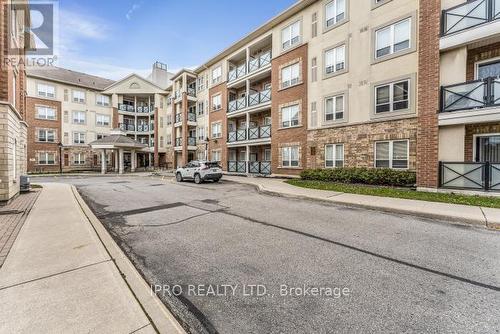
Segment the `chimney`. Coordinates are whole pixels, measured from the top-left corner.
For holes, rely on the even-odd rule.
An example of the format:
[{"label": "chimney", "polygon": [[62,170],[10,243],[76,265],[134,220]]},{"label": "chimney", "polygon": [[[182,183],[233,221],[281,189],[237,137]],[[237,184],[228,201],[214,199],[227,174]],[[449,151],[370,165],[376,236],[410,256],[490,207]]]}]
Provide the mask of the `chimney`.
[{"label": "chimney", "polygon": [[167,69],[167,65],[158,61],[156,61],[153,65],[152,71],[150,76],[149,78],[152,82],[161,87],[164,88],[168,87],[170,85],[170,81],[171,75],[168,71]]}]

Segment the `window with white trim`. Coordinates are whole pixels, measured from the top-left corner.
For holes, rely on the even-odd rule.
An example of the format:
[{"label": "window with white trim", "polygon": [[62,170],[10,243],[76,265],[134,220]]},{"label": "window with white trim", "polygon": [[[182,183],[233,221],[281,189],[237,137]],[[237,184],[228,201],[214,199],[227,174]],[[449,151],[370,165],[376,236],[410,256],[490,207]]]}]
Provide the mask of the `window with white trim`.
[{"label": "window with white trim", "polygon": [[96,125],[101,126],[109,126],[110,124],[110,116],[108,115],[96,114]]},{"label": "window with white trim", "polygon": [[211,155],[211,160],[215,162],[221,162],[221,151],[219,150],[212,150]]},{"label": "window with white trim", "polygon": [[346,49],[345,45],[342,45],[325,51],[324,60],[325,58],[325,64],[324,73],[327,75],[335,73],[335,72],[344,70],[346,68],[345,63],[345,49]]},{"label": "window with white trim", "polygon": [[409,140],[394,140],[392,141],[381,141],[375,143],[375,167],[378,168],[407,169],[408,169],[409,153]]},{"label": "window with white trim", "polygon": [[328,168],[340,168],[344,167],[344,145],[342,144],[329,144],[325,145],[325,167]]},{"label": "window with white trim", "polygon": [[325,100],[325,107],[324,120],[328,122],[329,121],[344,120],[345,100],[344,95],[339,95],[337,96],[327,97]]},{"label": "window with white trim", "polygon": [[301,30],[300,32],[301,22],[297,21],[282,29],[281,35],[282,39],[282,49],[285,50],[299,43],[301,38],[300,39]]},{"label": "window with white trim", "polygon": [[406,110],[409,108],[409,94],[410,82],[409,78],[404,80],[395,82],[381,85],[375,87],[375,112],[376,114]]},{"label": "window with white trim", "polygon": [[76,144],[85,144],[85,133],[83,132],[74,132],[73,135],[73,143]]},{"label": "window with white trim", "polygon": [[36,118],[38,119],[51,120],[55,120],[56,118],[56,111],[54,108],[42,106],[37,106],[36,109]]},{"label": "window with white trim", "polygon": [[216,122],[218,123],[212,123],[212,129],[211,135],[212,133],[212,138],[221,138],[222,136],[222,123],[220,122]]},{"label": "window with white trim", "polygon": [[83,153],[77,153],[73,154],[73,164],[76,165],[84,165],[85,163],[85,154]]},{"label": "window with white trim", "polygon": [[203,127],[198,127],[197,130],[197,136],[199,141],[205,141],[206,138],[205,127],[201,126]]},{"label": "window with white trim", "polygon": [[222,66],[218,66],[212,70],[212,84],[215,84],[220,82],[222,78]]},{"label": "window with white trim", "polygon": [[204,76],[200,76],[199,78],[198,76],[197,83],[197,87],[198,91],[203,91],[205,88],[205,78]]},{"label": "window with white trim", "polygon": [[96,104],[100,106],[104,106],[106,107],[110,105],[110,97],[105,95],[98,94],[96,97]]},{"label": "window with white trim", "polygon": [[45,142],[54,143],[56,139],[56,134],[55,130],[51,129],[38,129],[37,132],[37,140],[40,142]]},{"label": "window with white trim", "polygon": [[55,98],[55,86],[46,84],[38,83],[37,86],[37,92],[38,96],[43,97],[51,98]]},{"label": "window with white trim", "polygon": [[205,112],[205,105],[204,101],[200,101],[199,103],[198,101],[197,108],[197,115],[199,116],[203,116]]},{"label": "window with white trim", "polygon": [[86,122],[86,113],[83,111],[73,111],[72,116],[73,114],[73,124],[85,124]]},{"label": "window with white trim", "polygon": [[212,108],[214,111],[219,110],[222,108],[222,98],[221,94],[216,95],[212,96]]},{"label": "window with white trim", "polygon": [[282,120],[281,125],[282,128],[286,128],[296,126],[300,125],[299,124],[299,106],[298,104],[296,105],[289,106],[281,108],[281,116]]},{"label": "window with white trim", "polygon": [[289,147],[283,147],[282,150],[282,167],[298,167],[299,165],[299,147],[297,146],[293,146]]},{"label": "window with white trim", "polygon": [[55,153],[45,152],[39,152],[38,155],[38,165],[54,165],[55,163]]},{"label": "window with white trim", "polygon": [[345,12],[346,10],[345,0],[334,0],[332,1],[331,1],[325,5],[325,24],[326,28],[332,27],[333,26],[337,23],[343,20],[346,16]]},{"label": "window with white trim", "polygon": [[411,48],[411,18],[408,18],[377,30],[375,33],[375,43],[376,47],[375,54],[375,59],[390,55]]},{"label": "window with white trim", "polygon": [[85,92],[83,91],[77,90],[73,90],[72,93],[72,101],[76,103],[85,103]]},{"label": "window with white trim", "polygon": [[281,69],[281,88],[285,88],[298,84],[300,80],[300,63],[296,63],[285,67]]}]

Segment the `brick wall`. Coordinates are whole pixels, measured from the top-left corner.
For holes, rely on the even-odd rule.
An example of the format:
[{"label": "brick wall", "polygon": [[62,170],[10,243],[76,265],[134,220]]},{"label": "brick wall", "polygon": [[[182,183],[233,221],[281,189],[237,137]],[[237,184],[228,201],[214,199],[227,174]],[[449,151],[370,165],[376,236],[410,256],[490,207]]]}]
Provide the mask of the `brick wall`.
[{"label": "brick wall", "polygon": [[[59,154],[58,143],[62,142],[63,136],[61,124],[62,124],[61,102],[58,101],[27,97],[27,121],[30,126],[28,129],[28,172],[59,171]],[[45,120],[36,118],[36,109],[37,105],[50,107],[56,109],[56,120]],[[37,142],[37,138],[36,131],[39,129],[54,129],[56,132],[56,139],[54,143],[45,143]],[[39,152],[50,152],[56,154],[55,165],[51,166],[39,166],[37,157]]]},{"label": "brick wall", "polygon": [[470,162],[474,161],[475,157],[473,156],[474,144],[475,146],[474,139],[474,135],[500,133],[500,123],[496,123],[476,124],[470,124],[465,126],[465,141],[464,145],[465,151],[465,161]]},{"label": "brick wall", "polygon": [[484,61],[493,58],[500,57],[500,42],[495,43],[477,48],[468,50],[467,59],[467,66],[466,73],[467,81],[475,80],[475,63],[480,61]]},{"label": "brick wall", "polygon": [[[209,145],[209,160],[212,160],[212,150],[221,150],[221,164],[224,170],[227,170],[227,145],[226,147],[228,129],[227,118],[228,92],[226,83],[223,83],[216,86],[210,88],[209,93],[208,118],[209,116],[208,130],[207,137],[210,138]],[[212,123],[221,121],[222,125],[222,137],[215,140],[212,137]],[[217,111],[213,111],[212,104],[212,96],[219,94],[221,94],[221,100],[222,108]]]},{"label": "brick wall", "polygon": [[[399,120],[369,123],[357,125],[325,129],[321,129],[309,131],[308,136],[308,146],[307,150],[308,154],[307,168],[325,168],[325,144],[344,144],[344,167],[374,167],[375,141],[409,139],[409,170],[415,170],[416,164],[416,156],[417,118]],[[315,152],[314,156],[309,153]]]},{"label": "brick wall", "polygon": [[441,11],[441,4],[439,0],[423,0],[419,2],[419,16],[418,45],[419,61],[417,102],[418,118],[417,147],[417,186],[424,187],[434,188],[438,186],[438,120],[439,98],[439,63],[440,59],[439,48],[440,19]]},{"label": "brick wall", "polygon": [[[308,45],[306,44],[281,55],[272,60],[272,143],[271,147],[272,151],[272,170],[273,174],[285,174],[298,175],[305,166],[307,159],[307,116],[308,112],[307,87],[308,66],[307,61],[308,49]],[[300,118],[298,127],[280,129],[281,111],[281,107],[294,102],[299,102],[301,111]],[[292,87],[285,89],[281,89],[281,68],[297,61],[299,62],[301,69],[301,83]],[[281,148],[286,146],[299,146],[299,150],[300,160],[298,168],[285,168],[281,167]]]}]

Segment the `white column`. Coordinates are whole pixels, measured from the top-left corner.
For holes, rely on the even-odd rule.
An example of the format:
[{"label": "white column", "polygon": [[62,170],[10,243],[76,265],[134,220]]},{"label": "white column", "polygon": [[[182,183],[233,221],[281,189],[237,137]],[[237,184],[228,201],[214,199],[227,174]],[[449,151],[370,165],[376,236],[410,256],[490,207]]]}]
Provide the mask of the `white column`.
[{"label": "white column", "polygon": [[106,162],[106,150],[102,150],[101,153],[101,172],[102,174],[106,174],[107,169]]},{"label": "white column", "polygon": [[119,152],[116,150],[113,151],[114,157],[114,172],[118,173],[119,169]]},{"label": "white column", "polygon": [[124,172],[124,153],[123,149],[119,149],[119,155],[119,174],[123,174]]},{"label": "white column", "polygon": [[131,152],[131,171],[132,173],[135,172],[136,168],[136,152],[137,151],[133,150]]}]

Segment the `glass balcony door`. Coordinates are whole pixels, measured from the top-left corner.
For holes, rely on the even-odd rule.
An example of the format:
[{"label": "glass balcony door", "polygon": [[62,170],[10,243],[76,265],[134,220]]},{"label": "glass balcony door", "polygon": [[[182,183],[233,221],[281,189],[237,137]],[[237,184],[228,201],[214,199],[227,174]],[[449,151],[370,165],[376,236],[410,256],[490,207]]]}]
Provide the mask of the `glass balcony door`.
[{"label": "glass balcony door", "polygon": [[475,158],[476,162],[483,162],[500,163],[500,134],[496,134],[494,135],[482,136],[476,137],[476,147]]}]

